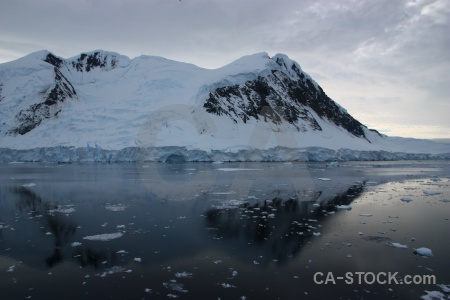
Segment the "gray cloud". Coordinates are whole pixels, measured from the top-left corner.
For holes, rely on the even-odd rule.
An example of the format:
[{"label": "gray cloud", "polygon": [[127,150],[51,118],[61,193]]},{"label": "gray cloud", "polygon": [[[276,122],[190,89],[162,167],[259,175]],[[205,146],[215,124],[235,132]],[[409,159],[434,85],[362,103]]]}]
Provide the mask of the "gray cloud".
[{"label": "gray cloud", "polygon": [[[66,58],[93,49],[109,50],[133,57],[143,54],[158,55],[211,68],[222,66],[241,56],[261,51],[285,53],[300,63],[304,70],[312,75],[330,96],[345,107],[362,122],[396,134],[425,137],[429,128],[429,137],[449,137],[450,122],[444,112],[449,108],[450,59],[449,55],[450,3],[445,0],[394,1],[389,0],[369,1],[345,0],[335,1],[261,0],[257,1],[165,0],[86,0],[68,1],[46,0],[3,0],[0,7],[0,62],[8,61],[44,48]],[[407,131],[409,125],[421,126],[422,130]]]}]

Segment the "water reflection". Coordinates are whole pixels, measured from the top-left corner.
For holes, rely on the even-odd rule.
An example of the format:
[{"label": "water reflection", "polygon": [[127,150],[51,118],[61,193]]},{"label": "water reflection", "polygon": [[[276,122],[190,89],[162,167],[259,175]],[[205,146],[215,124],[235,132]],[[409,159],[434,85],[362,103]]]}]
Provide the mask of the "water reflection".
[{"label": "water reflection", "polygon": [[94,249],[88,246],[83,246],[71,249],[69,243],[73,238],[77,230],[78,226],[70,216],[69,214],[64,214],[67,209],[61,209],[61,206],[54,202],[44,200],[31,189],[22,186],[10,188],[10,191],[15,202],[16,209],[22,214],[28,215],[30,219],[37,220],[36,225],[39,229],[43,237],[53,237],[53,245],[52,254],[44,259],[45,263],[48,268],[54,267],[62,262],[69,257],[83,267],[90,266],[96,268],[104,267],[113,265],[117,262],[116,254],[113,250],[99,249]]},{"label": "water reflection", "polygon": [[25,187],[14,187],[10,190],[15,197],[15,203],[17,208],[20,213],[30,215],[32,219],[38,220],[36,224],[38,225],[43,236],[49,235],[53,237],[53,254],[45,259],[46,265],[50,268],[58,264],[63,260],[62,247],[66,246],[77,230],[77,224],[68,218],[64,218],[58,214],[51,213],[59,206],[53,202],[45,201],[33,191]]},{"label": "water reflection", "polygon": [[216,239],[235,240],[242,244],[254,245],[262,249],[265,254],[263,262],[268,263],[274,260],[280,264],[299,254],[303,246],[320,233],[321,229],[328,221],[327,215],[334,213],[336,205],[348,205],[363,193],[365,184],[361,183],[352,186],[342,193],[320,204],[315,202],[321,195],[322,191],[317,191],[306,201],[291,197],[285,200],[279,197],[251,204],[245,203],[235,208],[228,208],[217,207],[208,209],[205,215],[205,226],[213,231]]}]

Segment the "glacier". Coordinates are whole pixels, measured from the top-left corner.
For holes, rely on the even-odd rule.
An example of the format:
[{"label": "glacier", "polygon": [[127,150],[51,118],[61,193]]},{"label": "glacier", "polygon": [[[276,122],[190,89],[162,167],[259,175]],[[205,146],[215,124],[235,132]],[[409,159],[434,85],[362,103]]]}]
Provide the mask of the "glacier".
[{"label": "glacier", "polygon": [[17,150],[17,149],[0,148],[0,162],[8,163],[19,162],[37,162],[60,163],[91,162],[113,163],[142,162],[164,162],[171,163],[194,162],[249,162],[254,161],[273,162],[297,161],[302,162],[315,161],[319,162],[332,161],[383,161],[406,160],[450,160],[450,154],[411,153],[380,151],[365,151],[346,149],[333,150],[325,148],[313,147],[294,149],[290,148],[278,147],[267,149],[241,149],[234,151],[213,150],[209,151],[173,146],[150,148],[130,147],[118,150],[110,150],[97,147],[65,147],[59,146]]},{"label": "glacier", "polygon": [[243,57],[223,67],[211,70],[154,56],[142,56],[132,59],[114,52],[97,50],[66,59],[60,58],[47,51],[40,51],[11,62],[0,64],[0,162],[128,162],[147,161],[170,162],[197,161],[320,161],[442,159],[450,159],[450,144],[425,140],[390,137],[368,128],[348,114],[346,110],[327,96],[317,82],[301,69],[300,65],[282,53],[271,57],[265,52]]}]

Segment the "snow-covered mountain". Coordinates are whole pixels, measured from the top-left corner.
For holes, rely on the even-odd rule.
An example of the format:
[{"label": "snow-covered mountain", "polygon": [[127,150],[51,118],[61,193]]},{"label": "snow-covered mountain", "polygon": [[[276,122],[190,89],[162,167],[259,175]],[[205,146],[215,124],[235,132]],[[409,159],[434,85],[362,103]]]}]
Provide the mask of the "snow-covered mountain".
[{"label": "snow-covered mountain", "polygon": [[367,128],[326,95],[322,89],[298,64],[281,53],[271,57],[265,52],[243,57],[221,68],[212,70],[200,68],[194,65],[151,56],[142,56],[132,59],[113,52],[95,51],[67,59],[60,58],[47,51],[40,51],[14,61],[0,65],[0,161],[24,160],[69,161],[95,160],[100,161],[173,160],[310,160],[361,159],[446,158],[450,152],[449,145],[430,141],[387,137]]}]

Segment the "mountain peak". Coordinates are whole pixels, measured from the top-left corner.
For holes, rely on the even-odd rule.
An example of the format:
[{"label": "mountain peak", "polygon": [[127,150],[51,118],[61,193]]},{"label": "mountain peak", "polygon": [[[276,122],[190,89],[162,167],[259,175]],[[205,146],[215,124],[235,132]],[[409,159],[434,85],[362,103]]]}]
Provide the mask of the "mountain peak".
[{"label": "mountain peak", "polygon": [[335,150],[349,148],[363,151],[376,149],[386,145],[385,137],[369,130],[330,98],[310,76],[302,70],[299,64],[283,54],[277,54],[272,57],[263,52],[245,56],[219,69],[209,70],[155,56],[141,56],[131,60],[127,57],[111,51],[95,50],[67,59],[59,57],[48,51],[39,51],[13,62],[0,65],[0,142],[2,148],[21,149],[49,148],[59,146],[71,153],[70,147],[88,147],[97,144],[99,149],[114,149],[119,151],[138,147],[157,148],[164,152],[193,150],[226,153],[231,149],[235,151],[260,150],[277,147],[287,149],[296,155],[301,155],[298,149],[317,147]]},{"label": "mountain peak", "polygon": [[66,60],[69,65],[74,69],[79,72],[89,72],[94,69],[98,68],[106,71],[120,67],[126,66],[130,63],[130,59],[126,56],[121,55],[117,53],[108,51],[100,50],[96,50],[91,52],[81,53],[80,55],[70,58]]}]

